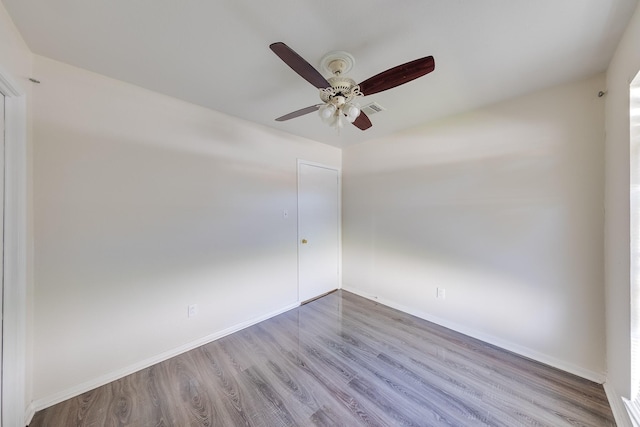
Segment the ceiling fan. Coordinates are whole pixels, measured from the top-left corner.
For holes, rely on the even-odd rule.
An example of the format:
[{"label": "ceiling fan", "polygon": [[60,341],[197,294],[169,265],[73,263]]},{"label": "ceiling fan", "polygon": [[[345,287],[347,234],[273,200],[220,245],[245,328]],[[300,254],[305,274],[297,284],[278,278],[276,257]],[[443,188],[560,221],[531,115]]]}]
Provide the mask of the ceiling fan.
[{"label": "ceiling fan", "polygon": [[325,56],[322,61],[325,68],[334,75],[326,80],[323,75],[292,49],[282,42],[277,42],[270,45],[270,49],[298,74],[314,86],[319,89],[322,103],[303,108],[274,119],[278,121],[286,121],[318,110],[320,115],[325,122],[339,129],[343,127],[346,120],[362,130],[366,130],[372,126],[371,121],[354,101],[359,97],[370,95],[396,87],[432,72],[436,66],[433,56],[429,56],[411,61],[389,69],[365,80],[358,85],[354,80],[342,74],[350,70],[353,64],[353,57],[345,52],[334,52]]}]

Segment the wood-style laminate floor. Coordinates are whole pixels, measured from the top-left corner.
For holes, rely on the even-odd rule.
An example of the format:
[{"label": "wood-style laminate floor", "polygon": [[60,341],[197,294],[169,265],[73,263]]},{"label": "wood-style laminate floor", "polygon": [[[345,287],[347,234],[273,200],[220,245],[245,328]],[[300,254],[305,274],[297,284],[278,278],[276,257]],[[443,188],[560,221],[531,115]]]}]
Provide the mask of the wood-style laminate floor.
[{"label": "wood-style laminate floor", "polygon": [[113,426],[398,426],[614,426],[613,417],[602,386],[524,358],[344,291],[337,291],[298,308],[36,413],[30,427]]}]

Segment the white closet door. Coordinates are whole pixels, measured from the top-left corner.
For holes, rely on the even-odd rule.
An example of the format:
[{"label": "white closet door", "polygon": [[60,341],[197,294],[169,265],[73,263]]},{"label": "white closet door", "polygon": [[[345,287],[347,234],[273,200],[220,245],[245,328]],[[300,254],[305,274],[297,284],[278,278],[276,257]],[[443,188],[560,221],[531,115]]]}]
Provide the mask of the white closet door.
[{"label": "white closet door", "polygon": [[298,169],[298,216],[299,238],[298,242],[299,254],[299,300],[303,302],[339,288],[339,221],[340,217],[339,206],[339,170],[304,163],[300,163]]}]

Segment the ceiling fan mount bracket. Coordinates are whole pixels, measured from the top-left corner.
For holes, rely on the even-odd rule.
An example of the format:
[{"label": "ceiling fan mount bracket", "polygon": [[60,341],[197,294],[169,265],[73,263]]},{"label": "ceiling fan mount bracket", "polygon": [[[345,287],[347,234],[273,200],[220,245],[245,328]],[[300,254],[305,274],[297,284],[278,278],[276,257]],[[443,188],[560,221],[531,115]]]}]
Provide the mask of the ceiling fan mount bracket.
[{"label": "ceiling fan mount bracket", "polygon": [[323,56],[320,62],[321,69],[326,73],[330,73],[335,76],[343,75],[349,72],[353,67],[355,60],[353,56],[347,52],[343,51],[332,51]]}]

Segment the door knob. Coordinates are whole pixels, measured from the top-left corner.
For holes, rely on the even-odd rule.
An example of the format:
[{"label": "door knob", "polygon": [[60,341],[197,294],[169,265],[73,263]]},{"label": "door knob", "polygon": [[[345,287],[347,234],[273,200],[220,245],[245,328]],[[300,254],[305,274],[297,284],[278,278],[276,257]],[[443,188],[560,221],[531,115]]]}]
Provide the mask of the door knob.
[{"label": "door knob", "polygon": [[308,243],[307,239],[302,239],[301,243],[303,244],[307,244]]}]

